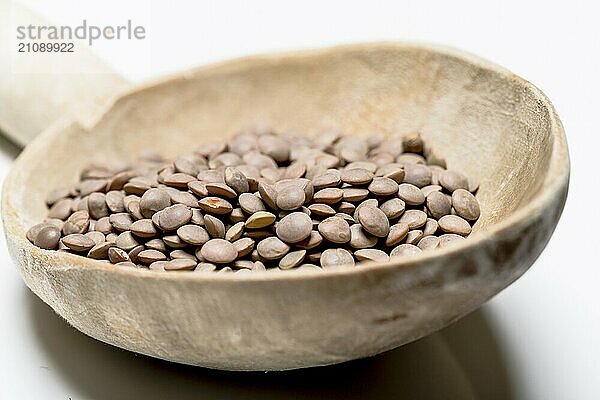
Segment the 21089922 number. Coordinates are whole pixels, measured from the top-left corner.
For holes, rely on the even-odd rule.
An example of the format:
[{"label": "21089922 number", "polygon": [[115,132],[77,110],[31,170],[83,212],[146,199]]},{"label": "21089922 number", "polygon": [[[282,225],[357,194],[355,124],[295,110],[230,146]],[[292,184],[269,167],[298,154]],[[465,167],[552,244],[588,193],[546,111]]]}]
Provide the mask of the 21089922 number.
[{"label": "21089922 number", "polygon": [[31,43],[18,43],[18,52],[62,52],[60,53],[66,52],[70,53],[74,52],[74,43],[49,43],[43,42],[41,43],[35,42]]}]

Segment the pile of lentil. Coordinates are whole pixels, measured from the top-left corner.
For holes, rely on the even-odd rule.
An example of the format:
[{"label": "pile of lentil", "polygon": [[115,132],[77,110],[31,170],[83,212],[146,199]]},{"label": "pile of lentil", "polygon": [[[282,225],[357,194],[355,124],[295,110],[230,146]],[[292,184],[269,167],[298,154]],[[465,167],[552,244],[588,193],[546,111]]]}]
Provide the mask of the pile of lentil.
[{"label": "pile of lentil", "polygon": [[82,170],[79,182],[72,186],[53,190],[46,199],[49,210],[46,220],[27,231],[27,238],[35,245],[44,249],[65,251],[112,263],[121,268],[141,268],[160,271],[239,272],[347,268],[364,261],[386,262],[392,258],[408,257],[464,240],[481,213],[475,195],[479,184],[460,173],[447,169],[445,160],[424,144],[419,134],[400,136],[372,135],[364,137],[331,133],[310,137],[292,134],[277,134],[265,129],[240,132],[225,142],[209,142],[171,162],[154,153],[143,154],[134,164],[118,166],[92,165]]}]

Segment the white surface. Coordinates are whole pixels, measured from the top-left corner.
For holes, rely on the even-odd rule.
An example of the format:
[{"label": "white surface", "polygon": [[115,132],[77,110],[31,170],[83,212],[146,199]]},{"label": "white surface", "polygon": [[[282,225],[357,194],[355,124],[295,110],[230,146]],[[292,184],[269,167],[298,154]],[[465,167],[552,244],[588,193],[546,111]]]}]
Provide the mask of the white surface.
[{"label": "white surface", "polygon": [[[539,86],[555,104],[567,132],[572,162],[571,189],[563,217],[546,250],[529,272],[478,312],[444,332],[372,360],[311,372],[259,375],[225,374],[154,361],[106,346],[73,331],[26,290],[1,242],[0,255],[5,262],[0,272],[0,399],[163,398],[167,396],[216,398],[285,397],[390,397],[392,393],[425,394],[429,388],[440,398],[462,398],[469,392],[480,398],[557,399],[597,399],[600,395],[596,377],[600,376],[600,289],[600,270],[596,255],[598,243],[588,221],[600,221],[597,200],[586,200],[598,195],[598,135],[600,47],[596,2],[569,3],[508,1],[490,2],[355,2],[250,2],[127,2],[107,0],[100,2],[56,1],[29,1],[37,10],[61,23],[79,23],[83,17],[96,24],[117,24],[128,18],[145,25],[149,36],[142,45],[103,43],[93,48],[118,70],[137,82],[181,69],[234,56],[274,50],[317,47],[355,41],[394,40],[434,41],[476,53],[508,68]],[[13,153],[9,144],[1,141],[0,176],[6,175]]]}]

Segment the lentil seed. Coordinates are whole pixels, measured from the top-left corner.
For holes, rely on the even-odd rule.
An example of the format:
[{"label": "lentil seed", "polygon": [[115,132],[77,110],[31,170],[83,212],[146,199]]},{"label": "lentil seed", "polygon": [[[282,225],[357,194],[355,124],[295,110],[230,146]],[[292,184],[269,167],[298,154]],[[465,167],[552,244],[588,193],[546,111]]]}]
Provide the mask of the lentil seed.
[{"label": "lentil seed", "polygon": [[318,229],[319,233],[323,236],[323,238],[331,242],[340,244],[349,242],[351,237],[350,227],[347,221],[337,216],[333,216],[325,219],[318,225]]},{"label": "lentil seed", "polygon": [[377,237],[384,237],[388,235],[390,227],[388,218],[386,216],[383,211],[376,207],[370,205],[366,205],[358,210],[358,221],[365,231]]},{"label": "lentil seed", "polygon": [[57,248],[60,238],[60,230],[56,226],[52,225],[47,225],[40,229],[35,238],[33,244],[38,247],[48,250],[52,250]]}]

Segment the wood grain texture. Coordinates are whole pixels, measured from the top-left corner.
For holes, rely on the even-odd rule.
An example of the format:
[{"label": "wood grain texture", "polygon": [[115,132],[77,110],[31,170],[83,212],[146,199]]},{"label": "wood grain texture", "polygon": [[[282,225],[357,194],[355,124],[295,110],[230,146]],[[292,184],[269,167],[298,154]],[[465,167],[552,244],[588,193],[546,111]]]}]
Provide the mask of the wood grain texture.
[{"label": "wood grain texture", "polygon": [[[2,210],[8,247],[28,286],[74,327],[99,340],[143,354],[184,363],[229,370],[278,370],[330,364],[371,355],[405,344],[441,328],[472,311],[523,274],[540,254],[558,222],[568,190],[569,160],[563,129],[551,103],[536,87],[498,66],[458,51],[427,46],[392,44],[369,44],[298,53],[247,58],[200,69],[134,90],[120,98],[96,125],[86,128],[76,121],[63,120],[47,130],[21,153],[3,187]],[[447,160],[450,167],[482,181],[477,197],[483,213],[469,239],[453,248],[423,254],[407,261],[368,265],[341,271],[238,274],[163,273],[139,270],[118,271],[108,264],[72,255],[37,249],[25,239],[26,230],[45,216],[44,197],[49,189],[65,182],[75,182],[81,168],[92,160],[134,159],[138,147],[155,149],[172,156],[208,140],[214,140],[257,121],[265,121],[279,130],[291,129],[314,134],[330,127],[358,135],[382,131],[396,136],[417,129]]]}]

